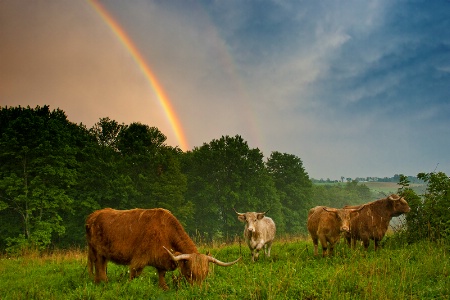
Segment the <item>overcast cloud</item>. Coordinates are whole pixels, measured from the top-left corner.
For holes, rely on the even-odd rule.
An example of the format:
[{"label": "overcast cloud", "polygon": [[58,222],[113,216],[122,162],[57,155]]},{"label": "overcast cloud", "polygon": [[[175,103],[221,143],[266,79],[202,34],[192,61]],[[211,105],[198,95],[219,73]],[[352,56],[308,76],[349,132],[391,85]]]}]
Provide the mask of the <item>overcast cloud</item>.
[{"label": "overcast cloud", "polygon": [[[409,175],[437,170],[450,174],[450,1],[334,1],[237,1],[158,1],[142,0],[120,1],[111,0],[101,2],[135,43],[166,91],[184,129],[190,149],[226,135],[241,135],[252,148],[259,148],[268,157],[273,150],[288,153],[300,157],[309,175],[314,178],[326,178]],[[88,1],[5,0],[0,2],[0,106],[32,106],[49,104],[52,109],[60,108],[66,112],[70,121],[85,124],[90,127],[104,116],[122,123],[138,122],[158,127],[168,138],[168,145],[180,145],[154,92],[130,54]]]}]

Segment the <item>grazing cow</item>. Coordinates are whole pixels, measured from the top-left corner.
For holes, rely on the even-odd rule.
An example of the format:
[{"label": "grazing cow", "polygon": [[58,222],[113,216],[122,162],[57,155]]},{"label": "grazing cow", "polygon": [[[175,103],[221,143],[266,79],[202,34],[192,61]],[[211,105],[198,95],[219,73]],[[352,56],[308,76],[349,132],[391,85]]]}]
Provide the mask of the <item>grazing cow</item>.
[{"label": "grazing cow", "polygon": [[269,217],[264,216],[266,212],[259,213],[255,212],[239,213],[233,208],[238,216],[238,220],[245,223],[244,238],[248,245],[252,255],[252,261],[256,261],[259,255],[259,251],[263,248],[267,257],[270,257],[271,246],[275,236],[276,231],[276,227],[274,221]]},{"label": "grazing cow", "polygon": [[228,266],[237,262],[241,258],[229,263],[224,263],[210,256],[199,253],[194,243],[187,234],[178,220],[167,210],[159,208],[149,209],[115,210],[108,207],[94,212],[87,218],[85,227],[88,245],[88,267],[91,276],[95,267],[95,282],[107,281],[106,270],[107,262],[111,261],[123,265],[130,265],[130,280],[140,275],[145,266],[152,266],[157,269],[159,277],[159,286],[163,289],[168,289],[164,276],[167,271],[175,270],[179,266],[182,273],[190,283],[201,283],[206,277],[208,273],[208,263],[211,262],[223,266]]},{"label": "grazing cow", "polygon": [[335,244],[339,241],[341,233],[350,231],[350,219],[358,214],[365,206],[362,206],[355,209],[339,209],[322,206],[317,206],[309,210],[308,214],[307,227],[313,241],[314,247],[314,255],[318,256],[318,245],[319,239],[322,246],[322,256],[324,257],[328,255],[327,249],[329,244],[329,254],[333,254]]},{"label": "grazing cow", "polygon": [[[376,251],[379,247],[379,243],[385,235],[392,217],[397,217],[404,213],[408,213],[410,211],[410,207],[405,199],[395,194],[388,196],[388,197],[364,204],[367,208],[364,212],[351,219],[350,226],[350,233],[346,233],[346,237],[348,244],[354,248],[356,244],[356,240],[362,240],[365,249],[368,250],[371,238],[374,242]],[[357,208],[360,206],[346,206],[343,208]]]}]

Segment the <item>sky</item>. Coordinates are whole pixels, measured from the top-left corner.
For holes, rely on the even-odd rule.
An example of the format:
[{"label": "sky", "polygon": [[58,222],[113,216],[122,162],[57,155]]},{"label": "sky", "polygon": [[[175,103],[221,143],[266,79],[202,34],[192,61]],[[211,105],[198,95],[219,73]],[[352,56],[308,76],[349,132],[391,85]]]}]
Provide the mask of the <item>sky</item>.
[{"label": "sky", "polygon": [[[396,174],[416,176],[420,172],[440,171],[450,175],[450,1],[334,0],[315,1],[251,0],[127,0],[90,1],[54,0],[0,0],[0,106],[49,106],[65,111],[70,121],[91,127],[104,117],[126,124],[137,122],[156,127],[167,136],[167,144],[188,151],[225,136],[240,135],[251,148],[259,148],[267,158],[274,151],[295,155],[301,159],[306,172],[313,178],[391,177]],[[165,94],[159,93],[149,78],[151,72]],[[118,27],[129,41],[120,39]]]}]

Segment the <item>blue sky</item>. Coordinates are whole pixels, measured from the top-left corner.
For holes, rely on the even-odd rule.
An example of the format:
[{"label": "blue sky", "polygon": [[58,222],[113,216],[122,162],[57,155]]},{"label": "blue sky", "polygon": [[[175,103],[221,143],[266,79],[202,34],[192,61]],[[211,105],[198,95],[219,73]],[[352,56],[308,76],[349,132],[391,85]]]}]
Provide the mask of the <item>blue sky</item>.
[{"label": "blue sky", "polygon": [[[167,92],[184,128],[191,149],[226,135],[241,135],[252,148],[259,148],[268,157],[273,150],[293,154],[301,158],[310,177],[337,179],[341,177],[391,176],[395,174],[416,175],[420,172],[442,171],[450,175],[450,29],[450,1],[439,0],[427,1],[237,1],[152,1],[146,0],[114,1],[101,1],[133,40]],[[48,105],[65,110],[71,121],[91,126],[104,116],[126,124],[136,121],[158,127],[168,138],[168,145],[178,145],[174,133],[152,90],[126,49],[86,1],[42,1],[8,0],[0,2],[0,105]]]}]

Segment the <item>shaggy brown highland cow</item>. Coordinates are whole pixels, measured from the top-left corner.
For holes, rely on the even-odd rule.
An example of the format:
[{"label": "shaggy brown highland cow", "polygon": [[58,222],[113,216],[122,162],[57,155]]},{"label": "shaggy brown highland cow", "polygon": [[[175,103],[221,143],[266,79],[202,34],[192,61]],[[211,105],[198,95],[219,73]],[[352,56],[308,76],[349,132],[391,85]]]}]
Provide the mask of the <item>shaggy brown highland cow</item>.
[{"label": "shaggy brown highland cow", "polygon": [[159,276],[159,286],[164,289],[169,289],[164,278],[166,271],[173,271],[179,266],[182,273],[190,283],[201,283],[207,276],[210,262],[223,266],[229,266],[237,262],[240,258],[232,262],[224,263],[210,256],[199,253],[194,243],[187,234],[178,220],[167,210],[159,208],[152,209],[116,210],[108,208],[93,212],[87,219],[85,227],[88,245],[88,268],[91,275],[95,274],[95,282],[107,281],[106,268],[108,260],[123,265],[130,265],[130,280],[140,275],[145,266],[152,266],[156,268]]},{"label": "shaggy brown highland cow", "polygon": [[[362,240],[365,249],[368,250],[371,238],[374,242],[376,251],[379,247],[379,243],[383,238],[387,230],[392,217],[397,217],[404,213],[408,213],[410,211],[410,207],[405,199],[395,194],[388,196],[388,197],[364,204],[367,208],[364,212],[351,219],[350,226],[350,232],[345,235],[349,245],[354,248],[356,245],[356,240]],[[361,206],[346,206],[344,208],[357,208]]]},{"label": "shaggy brown highland cow", "polygon": [[309,210],[308,214],[307,227],[313,241],[314,247],[314,255],[318,255],[318,242],[320,241],[322,248],[322,256],[325,257],[329,254],[333,254],[335,244],[339,241],[342,232],[350,232],[350,219],[358,214],[362,210],[364,209],[364,205],[355,209],[339,209],[322,206],[317,206]]}]

